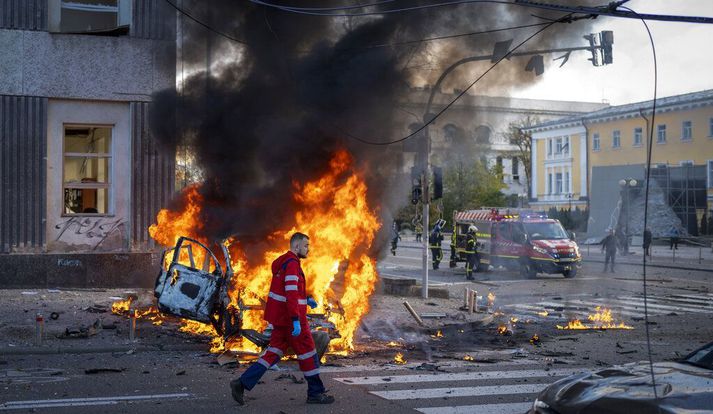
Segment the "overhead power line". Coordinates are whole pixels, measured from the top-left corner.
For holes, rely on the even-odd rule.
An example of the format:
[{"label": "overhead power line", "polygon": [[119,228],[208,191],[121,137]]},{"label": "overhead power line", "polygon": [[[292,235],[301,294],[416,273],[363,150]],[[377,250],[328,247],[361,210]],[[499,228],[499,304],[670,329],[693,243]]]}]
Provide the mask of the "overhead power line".
[{"label": "overhead power line", "polygon": [[[678,22],[713,24],[713,17],[651,14],[639,14],[629,11],[616,10],[624,1],[613,2],[604,6],[593,7],[577,6],[571,6],[543,3],[526,0],[455,0],[423,5],[365,12],[345,13],[332,13],[291,6],[280,5],[260,0],[249,0],[253,3],[287,12],[306,15],[333,17],[355,17],[381,15],[413,11],[466,4],[484,3],[509,5],[579,14],[588,14],[624,18]],[[331,8],[335,11],[354,9],[353,5],[346,8]]]},{"label": "overhead power line", "polygon": [[230,35],[224,32],[218,30],[198,19],[191,14],[185,10],[178,6],[170,0],[165,0],[168,4],[180,13],[185,16],[212,32],[235,42],[242,44],[247,44],[247,42]]}]

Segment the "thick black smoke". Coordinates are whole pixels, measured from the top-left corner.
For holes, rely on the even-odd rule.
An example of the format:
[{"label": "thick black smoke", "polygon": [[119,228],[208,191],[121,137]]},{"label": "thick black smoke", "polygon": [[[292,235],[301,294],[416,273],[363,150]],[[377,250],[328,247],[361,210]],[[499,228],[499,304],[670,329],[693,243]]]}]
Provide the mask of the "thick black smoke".
[{"label": "thick black smoke", "polygon": [[[531,11],[517,7],[468,5],[360,18],[335,18],[298,15],[235,0],[213,0],[177,3],[197,18],[217,29],[245,42],[241,46],[183,18],[182,63],[192,70],[213,62],[213,71],[202,70],[188,78],[181,94],[166,91],[155,96],[152,127],[155,134],[163,143],[179,145],[189,144],[207,178],[200,189],[206,201],[202,218],[207,238],[214,239],[236,234],[259,241],[292,220],[294,210],[293,183],[312,180],[324,174],[334,150],[347,148],[367,175],[371,200],[387,218],[398,203],[406,201],[407,188],[397,184],[401,145],[386,147],[369,146],[354,140],[350,135],[377,141],[386,141],[403,135],[408,129],[395,123],[398,102],[406,100],[413,76],[433,80],[440,74],[439,67],[473,54],[489,53],[495,41],[519,36],[519,32],[459,39],[436,44],[378,47],[371,46],[439,35],[534,22]],[[509,82],[516,86],[532,79],[532,75],[505,66],[487,82]],[[559,27],[546,32],[533,46],[556,45],[568,29]],[[426,60],[435,70],[419,72],[412,62]],[[349,2],[325,1],[309,4],[333,6]],[[427,2],[396,2],[399,6],[414,5]],[[554,18],[561,16],[542,12],[543,16]],[[167,127],[176,119],[177,130]],[[579,38],[584,27],[579,27],[575,38]]]}]

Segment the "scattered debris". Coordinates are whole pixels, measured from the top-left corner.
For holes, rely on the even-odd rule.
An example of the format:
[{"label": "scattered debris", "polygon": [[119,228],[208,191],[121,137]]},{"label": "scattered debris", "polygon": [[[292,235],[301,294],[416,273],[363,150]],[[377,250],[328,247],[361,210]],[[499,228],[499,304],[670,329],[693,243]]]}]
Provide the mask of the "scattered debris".
[{"label": "scattered debris", "polygon": [[440,366],[433,364],[426,363],[422,363],[421,365],[414,367],[410,369],[419,370],[429,371],[442,372],[446,372],[446,371],[440,368]]},{"label": "scattered debris", "polygon": [[617,354],[621,354],[622,355],[635,353],[639,352],[636,350],[631,350],[627,351],[616,351]]},{"label": "scattered debris", "polygon": [[237,364],[238,362],[236,355],[231,351],[226,351],[222,353],[216,358],[216,362],[221,366]]},{"label": "scattered debris", "polygon": [[298,379],[294,374],[290,373],[284,373],[282,374],[281,374],[275,378],[275,381],[280,381],[284,379],[288,379],[292,381],[295,384],[301,384],[305,382],[304,379]]},{"label": "scattered debris", "polygon": [[103,325],[99,319],[96,319],[95,322],[90,325],[85,326],[73,327],[67,327],[65,331],[59,338],[65,339],[66,338],[87,338],[95,335],[103,329]]},{"label": "scattered debris", "polygon": [[89,313],[105,313],[109,310],[107,306],[95,304],[93,305],[83,309],[85,311]]},{"label": "scattered debris", "polygon": [[421,318],[426,319],[438,319],[447,317],[447,314],[445,313],[422,313],[420,316]]},{"label": "scattered debris", "polygon": [[89,369],[85,369],[85,374],[89,375],[93,374],[106,373],[120,373],[126,370],[124,369],[126,368],[93,368]]},{"label": "scattered debris", "polygon": [[530,339],[529,342],[534,345],[536,346],[540,345],[540,338],[538,334],[534,334]]},{"label": "scattered debris", "polygon": [[50,317],[50,319],[54,320],[58,320],[60,315],[58,312],[51,312]]},{"label": "scattered debris", "polygon": [[408,302],[409,301],[404,301],[403,303],[406,308],[408,311],[420,326],[424,326],[424,323],[420,316],[419,316]]},{"label": "scattered debris", "polygon": [[177,371],[176,376],[181,376],[186,374],[186,371],[184,370],[178,372]]}]

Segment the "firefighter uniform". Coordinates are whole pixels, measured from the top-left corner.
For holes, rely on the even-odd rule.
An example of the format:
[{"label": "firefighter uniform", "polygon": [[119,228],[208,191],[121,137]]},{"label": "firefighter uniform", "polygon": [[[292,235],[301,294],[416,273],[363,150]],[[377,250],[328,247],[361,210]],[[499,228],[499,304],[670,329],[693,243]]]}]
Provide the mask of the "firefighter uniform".
[{"label": "firefighter uniform", "polygon": [[[266,370],[279,361],[290,347],[297,356],[299,366],[308,384],[308,397],[316,396],[326,391],[319,375],[319,359],[306,317],[306,309],[308,302],[305,277],[300,265],[299,257],[290,251],[281,256],[272,263],[272,272],[273,276],[264,313],[264,317],[273,327],[269,345],[265,353],[242,374],[240,380],[246,390],[250,390],[256,385]],[[293,326],[293,321],[298,321],[302,331],[296,336],[292,336]]]},{"label": "firefighter uniform", "polygon": [[467,235],[465,252],[466,254],[466,275],[468,280],[474,280],[473,273],[477,266],[477,240],[476,235],[474,231],[469,231]]},{"label": "firefighter uniform", "polygon": [[440,261],[442,260],[442,251],[441,244],[443,237],[439,226],[436,226],[430,234],[429,237],[429,246],[431,250],[432,255],[433,269],[436,270],[439,268]]}]

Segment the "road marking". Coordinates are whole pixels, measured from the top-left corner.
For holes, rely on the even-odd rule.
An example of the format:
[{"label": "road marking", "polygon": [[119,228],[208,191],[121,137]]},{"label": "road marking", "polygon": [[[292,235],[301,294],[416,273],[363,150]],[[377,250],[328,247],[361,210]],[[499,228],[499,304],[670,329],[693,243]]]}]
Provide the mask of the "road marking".
[{"label": "road marking", "polygon": [[352,385],[393,384],[412,383],[435,382],[458,381],[496,379],[563,377],[583,372],[585,369],[559,369],[550,371],[540,370],[523,370],[501,371],[485,371],[454,373],[425,374],[415,375],[379,376],[334,378],[335,380]]},{"label": "road marking", "polygon": [[[709,313],[713,312],[713,310],[707,310],[703,308],[698,307],[672,306],[659,304],[663,301],[655,297],[648,297],[647,299],[648,307],[651,308],[664,309],[670,311],[682,311],[694,313]],[[632,304],[639,304],[643,311],[644,301],[643,297],[639,298],[635,297],[623,297],[623,299]]]},{"label": "road marking", "polygon": [[107,405],[113,405],[125,401],[149,400],[166,399],[173,399],[190,398],[193,394],[183,393],[178,393],[174,394],[156,394],[148,395],[126,396],[100,397],[41,400],[11,401],[0,404],[0,410],[32,409],[39,408],[52,408],[82,406]]},{"label": "road marking", "polygon": [[488,404],[477,405],[461,406],[436,407],[416,408],[415,410],[425,414],[508,414],[523,413],[532,408],[532,402],[527,402],[523,403]]},{"label": "road marking", "polygon": [[503,385],[493,386],[459,387],[433,388],[406,390],[384,391],[369,391],[369,393],[383,398],[387,400],[426,399],[442,398],[447,397],[468,397],[498,395],[533,394],[541,391],[549,384],[519,384],[517,385]]}]

